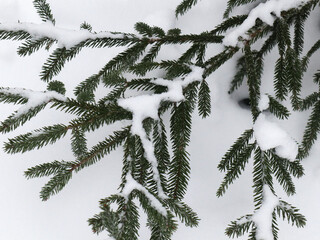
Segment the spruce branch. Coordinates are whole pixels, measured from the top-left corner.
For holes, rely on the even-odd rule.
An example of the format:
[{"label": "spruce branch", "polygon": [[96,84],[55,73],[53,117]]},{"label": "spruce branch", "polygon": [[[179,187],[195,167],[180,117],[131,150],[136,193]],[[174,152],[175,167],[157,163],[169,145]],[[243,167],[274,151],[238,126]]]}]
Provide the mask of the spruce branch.
[{"label": "spruce branch", "polygon": [[61,124],[57,124],[55,125],[54,125],[35,130],[32,134],[32,132],[15,137],[10,139],[5,143],[4,148],[5,152],[13,154],[19,152],[23,153],[34,149],[39,149],[46,145],[55,143],[57,140],[65,136],[68,130],[68,129],[65,125]]},{"label": "spruce branch", "polygon": [[280,200],[280,204],[276,207],[276,211],[278,216],[288,220],[288,223],[292,223],[290,224],[295,225],[298,227],[304,227],[306,224],[306,219],[303,215],[298,212],[300,210],[286,202],[282,200]]},{"label": "spruce branch", "polygon": [[34,0],[33,2],[35,9],[36,7],[37,12],[43,21],[45,22],[49,21],[55,24],[55,20],[52,14],[50,6],[46,1],[47,0]]},{"label": "spruce branch", "polygon": [[235,237],[239,237],[243,235],[250,230],[253,225],[252,217],[253,216],[249,214],[240,218],[235,221],[232,221],[228,226],[225,231],[225,234],[229,237],[233,238]]},{"label": "spruce branch", "polygon": [[76,163],[72,165],[71,171],[75,171],[77,172],[82,169],[95,163],[101,159],[106,155],[108,154],[117,147],[122,144],[125,139],[127,138],[130,131],[130,128],[127,127],[120,131],[115,131],[113,135],[110,136],[103,141],[99,143],[93,147],[88,151],[82,155],[81,155],[79,159]]},{"label": "spruce branch", "polygon": [[238,155],[235,161],[233,161],[232,165],[228,167],[227,172],[224,178],[224,179],[216,193],[217,197],[221,197],[226,191],[229,186],[234,182],[237,177],[238,179],[244,169],[250,158],[253,150],[255,149],[256,145],[257,144],[249,144],[249,145],[242,149],[241,148],[241,152]]},{"label": "spruce branch", "polygon": [[177,7],[175,11],[176,17],[178,17],[180,15],[184,15],[186,11],[187,11],[195,5],[197,4],[198,0],[183,0]]},{"label": "spruce branch", "polygon": [[170,130],[173,152],[173,158],[170,165],[169,172],[169,176],[168,189],[170,196],[174,199],[181,200],[185,193],[187,188],[190,171],[189,154],[186,149],[188,145],[190,140],[191,128],[191,105],[187,102],[181,102],[178,106],[174,106],[172,109],[170,123]]},{"label": "spruce branch", "polygon": [[247,148],[249,141],[252,138],[253,134],[253,129],[251,129],[244,131],[244,132],[236,141],[230,148],[226,153],[220,162],[218,166],[218,168],[220,171],[224,171],[228,170],[232,166],[234,161],[236,161],[243,150],[243,149]]}]

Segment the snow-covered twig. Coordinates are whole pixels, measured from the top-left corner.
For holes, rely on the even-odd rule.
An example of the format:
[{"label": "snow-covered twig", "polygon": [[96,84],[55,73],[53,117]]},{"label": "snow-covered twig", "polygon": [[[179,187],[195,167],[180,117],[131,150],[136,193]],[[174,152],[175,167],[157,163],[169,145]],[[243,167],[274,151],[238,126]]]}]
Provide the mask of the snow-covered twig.
[{"label": "snow-covered twig", "polygon": [[129,36],[124,34],[114,33],[105,31],[97,33],[92,33],[85,29],[79,30],[74,30],[66,29],[54,26],[51,22],[46,22],[41,24],[27,23],[0,23],[0,31],[24,31],[29,33],[33,38],[37,39],[45,37],[49,38],[58,42],[59,46],[64,47],[68,49],[78,44],[79,43],[88,39],[108,38],[115,39],[122,39]]},{"label": "snow-covered twig", "polygon": [[[261,113],[255,122],[253,127],[254,131],[254,135],[261,150],[264,151],[275,148],[277,156],[288,159],[292,161],[296,159],[298,152],[298,145],[296,141],[283,129],[276,123],[269,120],[265,113]],[[263,111],[267,109],[269,105],[269,99],[267,95],[262,95],[258,105],[260,111]]]},{"label": "snow-covered twig", "polygon": [[61,101],[65,101],[68,99],[64,96],[54,91],[35,91],[27,89],[19,88],[0,88],[0,93],[19,96],[28,99],[27,103],[18,109],[15,114],[14,117],[18,117],[26,113],[36,107],[42,104],[47,103],[52,100],[55,99]]},{"label": "snow-covered twig", "polygon": [[274,210],[277,206],[279,203],[279,199],[271,192],[270,188],[266,185],[264,185],[263,190],[263,201],[261,207],[253,214],[252,219],[254,223],[257,228],[256,232],[256,236],[257,240],[274,240],[273,234],[272,231],[272,217]]},{"label": "snow-covered twig", "polygon": [[157,184],[158,192],[159,196],[164,198],[166,197],[164,193],[161,185],[159,173],[158,168],[158,163],[154,153],[154,148],[153,144],[149,139],[143,127],[143,120],[149,117],[153,119],[158,119],[158,110],[160,106],[161,101],[165,101],[178,102],[184,100],[183,89],[191,83],[195,81],[199,81],[202,80],[203,69],[199,67],[192,66],[192,71],[183,80],[179,79],[175,79],[171,81],[160,78],[152,81],[154,84],[159,85],[165,86],[169,89],[167,92],[159,94],[137,96],[118,100],[118,104],[125,109],[129,110],[133,114],[132,125],[131,131],[140,137],[146,155],[146,159],[150,162],[153,172],[153,178]]},{"label": "snow-covered twig", "polygon": [[159,201],[159,200],[154,197],[146,188],[133,179],[130,172],[128,172],[128,174],[126,176],[126,183],[120,195],[124,197],[127,201],[128,199],[128,197],[133,190],[137,190],[142,192],[148,199],[151,206],[164,216],[168,215],[167,214],[167,211],[162,205]]},{"label": "snow-covered twig", "polygon": [[295,8],[302,4],[310,0],[270,0],[264,3],[260,3],[256,8],[252,9],[245,21],[239,26],[235,29],[226,35],[222,43],[226,46],[237,46],[239,37],[244,37],[247,31],[254,26],[257,19],[259,19],[271,26],[275,22],[275,17],[271,13],[275,14],[278,17],[280,17],[282,11],[286,11],[290,9]]}]

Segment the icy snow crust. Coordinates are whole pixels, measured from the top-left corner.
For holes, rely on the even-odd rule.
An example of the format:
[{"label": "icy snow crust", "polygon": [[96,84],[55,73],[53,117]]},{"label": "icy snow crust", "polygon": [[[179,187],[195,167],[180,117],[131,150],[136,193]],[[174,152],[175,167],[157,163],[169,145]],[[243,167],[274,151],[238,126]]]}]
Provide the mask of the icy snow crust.
[{"label": "icy snow crust", "polygon": [[255,20],[259,19],[269,25],[272,25],[276,18],[270,14],[273,13],[278,17],[281,17],[281,12],[297,7],[302,4],[309,0],[271,0],[261,3],[250,12],[246,20],[239,26],[226,35],[222,43],[227,46],[237,46],[239,37],[245,37],[246,32],[255,25]]},{"label": "icy snow crust", "polygon": [[42,24],[26,23],[0,23],[0,30],[11,31],[15,31],[19,30],[28,32],[33,38],[38,39],[45,37],[52,39],[57,40],[59,46],[64,47],[68,49],[83,41],[89,39],[106,38],[110,38],[117,39],[126,37],[124,34],[116,34],[109,32],[92,33],[87,30],[82,29],[77,31],[60,28],[55,26],[50,22],[47,22]]}]

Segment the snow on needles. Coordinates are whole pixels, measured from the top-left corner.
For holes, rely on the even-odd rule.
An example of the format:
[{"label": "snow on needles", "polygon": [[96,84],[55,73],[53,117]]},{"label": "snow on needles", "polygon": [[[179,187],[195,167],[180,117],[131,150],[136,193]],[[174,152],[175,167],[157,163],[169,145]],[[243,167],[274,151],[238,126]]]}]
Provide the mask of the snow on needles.
[{"label": "snow on needles", "polygon": [[260,99],[258,105],[258,107],[260,111],[264,111],[264,110],[268,109],[270,100],[268,95],[267,94],[263,94]]},{"label": "snow on needles", "polygon": [[131,175],[132,174],[127,174],[126,179],[126,184],[120,195],[124,197],[126,199],[128,199],[129,194],[134,190],[137,190],[143,192],[149,200],[151,206],[164,216],[167,216],[167,212],[166,210],[159,201],[159,200],[150,193],[140,184],[135,180],[133,178]]},{"label": "snow on needles", "polygon": [[2,88],[1,90],[0,88],[0,93],[20,96],[28,99],[28,102],[17,110],[15,115],[14,116],[14,117],[18,117],[22,115],[27,113],[30,110],[40,105],[48,102],[53,99],[59,100],[62,101],[66,101],[66,97],[54,91],[34,91],[26,89],[18,88]]},{"label": "snow on needles", "polygon": [[0,23],[0,31],[24,31],[29,33],[33,38],[38,39],[45,37],[58,41],[59,46],[64,47],[68,49],[83,41],[88,39],[107,38],[112,38],[114,39],[119,38],[123,38],[126,36],[123,34],[117,34],[109,32],[92,33],[85,29],[79,30],[72,30],[60,28],[55,26],[50,22],[46,22],[41,24],[27,23]]},{"label": "snow on needles", "polygon": [[203,69],[199,67],[193,66],[191,68],[192,71],[182,80],[180,79],[166,80],[161,78],[153,80],[152,82],[157,85],[165,86],[169,89],[167,92],[159,94],[145,95],[132,97],[118,100],[118,105],[127,110],[132,112],[133,116],[132,123],[131,132],[139,136],[141,140],[143,147],[145,151],[146,158],[150,163],[152,167],[153,173],[153,178],[157,183],[158,189],[158,193],[160,197],[164,198],[166,197],[161,186],[159,174],[158,169],[158,163],[156,158],[154,154],[154,148],[153,144],[149,139],[143,127],[143,120],[149,117],[153,119],[158,119],[158,109],[160,105],[161,101],[169,101],[176,102],[184,100],[183,88],[195,81],[202,81]]},{"label": "snow on needles", "polygon": [[[261,150],[265,151],[270,149],[275,148],[277,155],[283,158],[289,159],[290,161],[294,161],[298,153],[298,146],[295,140],[291,137],[290,137],[288,133],[280,127],[277,123],[273,122],[267,118],[266,114],[260,113],[259,117],[258,117],[253,126],[254,131],[254,135]],[[263,94],[260,99],[258,105],[259,110],[263,111],[269,108],[269,98],[267,94]]]},{"label": "snow on needles", "polygon": [[298,146],[296,142],[289,135],[286,131],[281,128],[278,124],[267,119],[265,114],[261,113],[257,119],[253,127],[254,131],[254,135],[261,150],[265,151],[270,149],[275,148],[277,155],[283,158],[289,159],[291,161],[295,160],[298,153]]},{"label": "snow on needles", "polygon": [[263,190],[263,201],[261,207],[256,211],[252,217],[252,219],[255,224],[257,228],[256,235],[257,240],[274,240],[273,234],[272,231],[272,215],[275,209],[279,203],[279,199],[273,194],[267,185],[264,185]]},{"label": "snow on needles", "polygon": [[260,3],[256,8],[252,9],[247,18],[242,24],[226,35],[222,43],[226,46],[236,46],[238,42],[239,37],[244,37],[247,31],[254,26],[256,21],[258,18],[264,22],[269,25],[273,25],[275,18],[271,13],[275,14],[278,17],[280,17],[282,11],[286,11],[292,8],[298,7],[300,5],[310,0],[270,0],[264,3]]}]

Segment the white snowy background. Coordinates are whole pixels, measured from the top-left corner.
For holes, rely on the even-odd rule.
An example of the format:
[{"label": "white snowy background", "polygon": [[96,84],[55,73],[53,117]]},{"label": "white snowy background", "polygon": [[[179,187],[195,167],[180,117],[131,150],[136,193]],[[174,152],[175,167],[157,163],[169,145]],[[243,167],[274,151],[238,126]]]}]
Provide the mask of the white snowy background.
[{"label": "white snowy background", "polygon": [[[117,192],[121,174],[122,151],[116,151],[95,165],[75,175],[65,189],[44,203],[39,199],[39,191],[48,179],[25,180],[23,173],[26,169],[40,163],[56,160],[73,160],[68,137],[49,147],[23,154],[9,155],[0,151],[0,239],[13,240],[63,240],[72,239],[83,240],[108,239],[107,234],[94,235],[87,223],[87,219],[99,212],[98,200]],[[193,119],[192,141],[189,148],[191,156],[191,179],[185,200],[198,214],[201,219],[199,227],[191,229],[181,225],[173,238],[178,240],[211,239],[223,240],[228,239],[224,234],[224,230],[231,221],[253,211],[251,164],[243,175],[233,184],[222,198],[217,198],[215,194],[224,175],[217,170],[218,162],[237,137],[245,130],[252,127],[250,111],[240,107],[236,101],[248,96],[244,87],[231,96],[227,94],[229,84],[235,69],[235,58],[216,71],[208,80],[212,91],[212,115],[206,119],[199,118],[196,113]],[[58,26],[71,29],[79,29],[80,24],[86,21],[92,25],[95,31],[112,31],[133,32],[134,23],[140,21],[159,26],[166,30],[175,27],[181,28],[184,33],[197,33],[212,28],[221,22],[227,0],[203,0],[185,15],[178,19],[174,18],[174,9],[181,0],[96,0],[92,1],[78,0],[49,0]],[[320,209],[319,205],[320,191],[320,146],[317,140],[309,157],[303,161],[306,175],[296,181],[297,195],[288,198],[278,185],[277,192],[280,197],[298,207],[308,220],[305,228],[297,229],[280,220],[280,240],[318,240],[320,233]],[[38,80],[42,65],[49,53],[45,51],[41,51],[29,57],[21,58],[16,54],[17,43],[3,40],[0,44],[0,86],[26,88],[40,91],[45,90],[46,84]],[[65,69],[54,79],[63,81],[67,88],[67,96],[72,96],[72,89],[80,81],[95,73],[121,49],[85,49],[72,61],[66,64]],[[41,22],[32,5],[32,0],[0,0],[0,22]],[[66,122],[71,117],[54,111],[46,110],[33,121],[12,133],[1,136],[1,142],[20,133],[55,123]],[[299,142],[302,136],[309,112],[293,113],[290,120],[277,123]],[[306,25],[306,42],[309,47],[319,36],[319,13],[317,9]],[[277,54],[271,54],[266,60],[262,91],[272,94],[273,64]],[[107,127],[89,136],[91,146],[101,140],[116,127]],[[184,47],[175,47],[169,46],[160,54],[164,58],[174,58],[183,52]],[[1,105],[0,120],[4,120],[17,106]],[[213,55],[221,51],[221,46],[209,47],[208,55]],[[139,239],[148,239],[148,232],[142,228]],[[315,91],[315,86],[308,84],[304,94]],[[316,69],[318,61],[315,55],[310,68]],[[311,82],[312,73],[305,75],[306,82]]]}]

